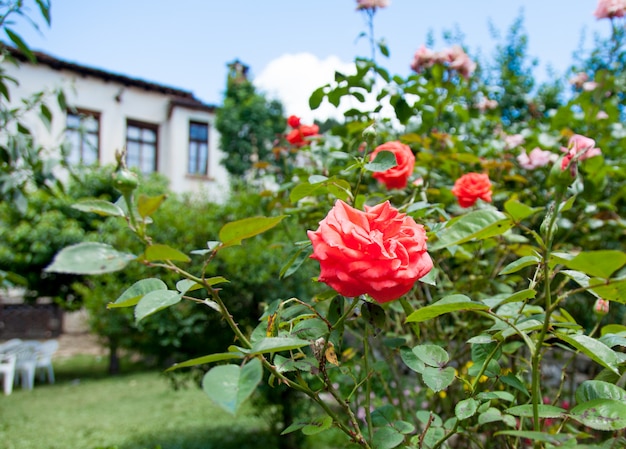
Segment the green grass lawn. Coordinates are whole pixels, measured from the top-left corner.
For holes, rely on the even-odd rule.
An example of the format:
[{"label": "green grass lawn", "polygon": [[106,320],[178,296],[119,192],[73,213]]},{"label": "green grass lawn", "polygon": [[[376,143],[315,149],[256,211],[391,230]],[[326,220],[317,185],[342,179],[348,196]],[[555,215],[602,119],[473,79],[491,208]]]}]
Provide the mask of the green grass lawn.
[{"label": "green grass lawn", "polygon": [[[58,381],[53,385],[37,383],[33,391],[24,391],[18,386],[10,396],[0,395],[0,449],[212,449],[277,448],[277,436],[270,434],[268,421],[249,407],[235,418],[213,405],[201,390],[193,387],[174,390],[161,373],[136,371],[113,377],[105,376],[105,361],[97,361],[90,357],[78,357],[55,365]],[[310,447],[320,447],[312,443]]]}]

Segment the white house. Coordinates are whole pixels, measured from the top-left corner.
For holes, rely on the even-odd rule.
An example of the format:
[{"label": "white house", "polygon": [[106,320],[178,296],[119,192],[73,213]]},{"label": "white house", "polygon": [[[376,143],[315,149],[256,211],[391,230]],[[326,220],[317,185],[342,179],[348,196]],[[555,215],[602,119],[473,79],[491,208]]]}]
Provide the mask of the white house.
[{"label": "white house", "polygon": [[219,135],[215,127],[215,106],[203,103],[190,92],[61,60],[41,52],[35,52],[38,63],[33,65],[18,50],[10,49],[11,53],[22,62],[17,68],[6,63],[5,71],[19,82],[19,86],[11,86],[11,101],[17,101],[39,91],[63,88],[68,109],[61,111],[55,100],[47,102],[54,118],[48,130],[41,121],[31,117],[30,125],[39,143],[47,147],[58,148],[65,140],[70,146],[70,163],[115,164],[115,152],[127,148],[127,166],[136,167],[145,173],[159,172],[168,177],[172,191],[202,193],[212,200],[224,199],[228,188],[228,173],[220,163],[223,156],[219,148]]}]

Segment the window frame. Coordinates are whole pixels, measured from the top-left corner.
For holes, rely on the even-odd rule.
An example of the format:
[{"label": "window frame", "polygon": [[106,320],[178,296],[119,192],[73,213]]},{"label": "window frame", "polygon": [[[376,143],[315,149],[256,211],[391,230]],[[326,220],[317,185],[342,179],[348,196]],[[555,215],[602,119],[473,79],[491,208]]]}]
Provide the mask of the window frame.
[{"label": "window frame", "polygon": [[[158,172],[159,166],[158,162],[159,156],[159,124],[150,123],[132,119],[127,119],[126,124],[125,140],[127,153],[126,154],[126,161],[128,164],[128,152],[129,142],[131,142],[139,144],[139,153],[138,158],[139,162],[138,166],[133,165],[128,168],[135,167],[144,174],[148,174]],[[144,146],[149,146],[154,145],[154,161],[152,169],[150,172],[143,172],[142,160],[143,150]],[[129,137],[129,128],[132,127],[137,128],[140,130],[149,130],[154,132],[155,136],[154,142],[150,142],[146,141],[141,138],[136,139]]]},{"label": "window frame", "polygon": [[[66,141],[71,141],[68,138],[68,133],[76,133],[79,139],[78,156],[80,166],[84,164],[84,158],[85,150],[92,147],[86,139],[86,135],[96,136],[96,151],[94,164],[99,164],[101,155],[101,113],[97,111],[81,108],[73,108],[66,111],[64,136]],[[88,119],[93,119],[97,125],[96,133],[85,130],[84,132],[80,129],[83,125],[84,121]],[[74,116],[78,118],[80,123],[79,123],[78,127],[69,127],[68,122],[70,116]],[[70,151],[72,153],[77,149],[72,144]]]},{"label": "window frame", "polygon": [[[200,177],[207,178],[209,175],[210,154],[209,153],[209,139],[210,125],[208,122],[196,120],[189,120],[188,133],[187,171],[187,175],[191,177]],[[192,139],[192,126],[198,126],[203,126],[206,130],[206,140]],[[201,155],[199,148],[202,144],[206,146],[205,158],[205,162],[202,167],[200,167]],[[192,173],[191,168],[192,157],[194,155],[196,171]],[[194,153],[192,154],[192,148],[194,148]]]}]

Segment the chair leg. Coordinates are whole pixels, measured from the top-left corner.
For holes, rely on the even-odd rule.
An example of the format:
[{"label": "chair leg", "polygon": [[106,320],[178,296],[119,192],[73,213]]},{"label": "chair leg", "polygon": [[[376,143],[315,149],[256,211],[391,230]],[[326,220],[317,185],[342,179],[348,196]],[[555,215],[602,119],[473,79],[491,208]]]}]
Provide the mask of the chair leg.
[{"label": "chair leg", "polygon": [[12,393],[14,378],[14,371],[9,371],[4,373],[3,384],[4,395],[9,395]]},{"label": "chair leg", "polygon": [[55,379],[53,367],[54,366],[50,365],[48,367],[48,380],[50,384],[54,384],[55,383]]}]

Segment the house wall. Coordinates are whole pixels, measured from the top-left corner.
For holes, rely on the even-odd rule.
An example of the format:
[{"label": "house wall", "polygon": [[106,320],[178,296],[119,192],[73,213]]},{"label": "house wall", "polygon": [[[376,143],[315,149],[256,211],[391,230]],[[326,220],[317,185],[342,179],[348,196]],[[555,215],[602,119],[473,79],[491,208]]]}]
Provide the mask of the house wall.
[{"label": "house wall", "polygon": [[[219,148],[219,136],[215,128],[215,113],[204,110],[198,110],[177,105],[170,110],[171,95],[80,74],[69,70],[56,70],[44,64],[33,65],[23,62],[19,67],[7,66],[7,74],[18,80],[20,85],[10,87],[12,103],[18,102],[36,92],[63,88],[69,106],[100,113],[100,152],[99,159],[101,164],[115,164],[115,151],[123,149],[126,137],[126,123],[127,119],[158,125],[158,150],[157,171],[169,177],[172,190],[179,193],[187,192],[202,193],[208,200],[223,201],[228,191],[228,173],[220,163],[223,156]],[[209,173],[207,177],[195,177],[187,175],[187,164],[189,121],[209,123]],[[36,134],[38,143],[50,149],[58,149],[63,141],[66,121],[66,111],[61,111],[54,97],[50,97],[47,103],[53,114],[53,122],[49,132],[34,113],[24,119],[30,126],[31,131]]]}]

